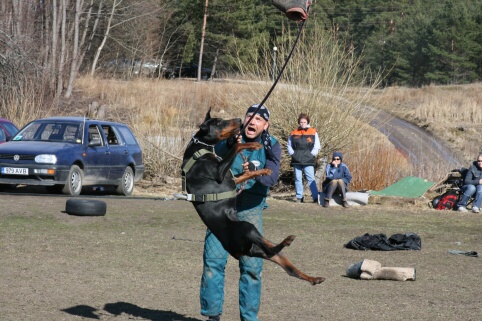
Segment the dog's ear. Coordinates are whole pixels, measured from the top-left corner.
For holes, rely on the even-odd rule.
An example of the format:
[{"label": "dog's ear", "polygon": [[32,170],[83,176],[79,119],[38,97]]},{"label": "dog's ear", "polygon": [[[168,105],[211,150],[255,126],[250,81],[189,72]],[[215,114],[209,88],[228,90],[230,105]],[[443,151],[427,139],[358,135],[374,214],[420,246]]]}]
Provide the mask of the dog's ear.
[{"label": "dog's ear", "polygon": [[211,113],[210,115],[211,110],[211,106],[206,114],[204,121],[205,122],[209,120],[210,118],[211,120]]}]

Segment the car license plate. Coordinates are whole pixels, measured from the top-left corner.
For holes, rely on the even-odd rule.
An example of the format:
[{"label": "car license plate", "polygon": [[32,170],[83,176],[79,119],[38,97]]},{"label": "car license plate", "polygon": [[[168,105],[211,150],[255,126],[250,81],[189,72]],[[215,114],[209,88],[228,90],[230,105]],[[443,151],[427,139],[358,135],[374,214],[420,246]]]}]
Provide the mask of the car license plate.
[{"label": "car license plate", "polygon": [[28,175],[28,168],[22,168],[6,167],[2,167],[1,169],[1,173],[7,175]]}]

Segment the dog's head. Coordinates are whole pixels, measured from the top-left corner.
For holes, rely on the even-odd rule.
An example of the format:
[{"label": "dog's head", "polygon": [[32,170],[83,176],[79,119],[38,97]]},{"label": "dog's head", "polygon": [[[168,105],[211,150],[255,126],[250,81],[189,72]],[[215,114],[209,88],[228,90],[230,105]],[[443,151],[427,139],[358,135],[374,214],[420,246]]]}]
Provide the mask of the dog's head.
[{"label": "dog's head", "polygon": [[241,118],[237,118],[229,120],[224,120],[220,118],[212,118],[210,113],[211,111],[211,107],[206,114],[205,118],[203,122],[200,126],[198,131],[195,136],[197,139],[207,144],[213,145],[220,141],[228,138],[233,137],[239,133],[242,122]]}]

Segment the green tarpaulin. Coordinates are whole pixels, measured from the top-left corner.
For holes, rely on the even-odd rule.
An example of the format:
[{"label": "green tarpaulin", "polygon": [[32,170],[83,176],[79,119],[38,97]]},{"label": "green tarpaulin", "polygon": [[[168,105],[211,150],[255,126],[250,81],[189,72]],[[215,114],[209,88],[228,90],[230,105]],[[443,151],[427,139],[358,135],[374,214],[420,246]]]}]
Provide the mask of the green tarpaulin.
[{"label": "green tarpaulin", "polygon": [[371,195],[390,196],[405,197],[412,198],[416,198],[420,197],[430,188],[434,185],[434,182],[430,182],[424,179],[417,177],[406,177],[382,190],[378,191],[371,191],[370,193]]}]

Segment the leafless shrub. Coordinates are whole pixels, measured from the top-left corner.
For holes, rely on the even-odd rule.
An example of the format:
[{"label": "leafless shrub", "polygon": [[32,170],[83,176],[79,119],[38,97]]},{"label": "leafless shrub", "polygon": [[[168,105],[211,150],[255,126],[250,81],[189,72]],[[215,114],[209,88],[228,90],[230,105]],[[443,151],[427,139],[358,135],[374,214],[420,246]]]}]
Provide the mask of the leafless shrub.
[{"label": "leafless shrub", "polygon": [[[371,75],[360,72],[360,60],[344,50],[344,46],[319,26],[314,24],[306,31],[308,35],[300,40],[292,57],[285,69],[280,82],[266,103],[272,113],[272,130],[284,144],[291,131],[298,126],[297,117],[302,112],[307,114],[311,117],[310,125],[317,129],[322,146],[321,155],[329,155],[332,151],[343,149],[351,137],[357,137],[360,128],[359,123],[361,117],[366,117],[369,112],[363,107],[371,93],[378,83],[379,79],[378,75]],[[260,62],[261,66],[253,70],[247,65],[241,67],[249,77],[257,76],[258,82],[250,82],[254,95],[260,102],[272,84],[266,81],[272,77],[273,59],[266,59]],[[293,45],[293,39],[281,39],[276,62],[276,67],[281,68]],[[265,49],[265,58],[270,56],[269,50]],[[366,88],[367,83],[372,84]]]},{"label": "leafless shrub", "polygon": [[41,68],[37,63],[35,56],[35,49],[31,44],[33,40],[26,35],[19,35],[15,39],[9,34],[3,32],[1,24],[0,27],[0,100],[0,114],[4,117],[9,119],[20,126],[33,119],[45,108],[44,101],[43,82],[44,78],[42,77]]},{"label": "leafless shrub", "polygon": [[[370,135],[364,135],[348,152],[344,154],[344,161],[348,166],[352,174],[353,179],[350,185],[350,190],[380,190],[411,174],[411,167],[408,158],[399,151],[380,133]],[[352,144],[354,140],[350,140]]]}]

